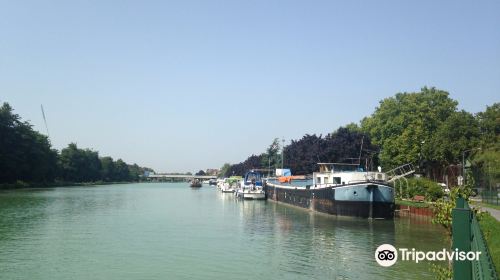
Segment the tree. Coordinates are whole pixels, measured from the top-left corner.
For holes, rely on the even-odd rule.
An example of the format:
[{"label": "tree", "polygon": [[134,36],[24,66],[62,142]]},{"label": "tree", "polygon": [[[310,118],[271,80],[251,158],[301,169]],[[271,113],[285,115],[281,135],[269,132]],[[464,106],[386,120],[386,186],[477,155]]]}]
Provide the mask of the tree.
[{"label": "tree", "polygon": [[263,168],[262,163],[262,155],[252,155],[249,157],[243,162],[233,165],[228,169],[226,174],[225,175],[226,177],[233,176],[242,176],[248,171],[252,169],[258,169]]},{"label": "tree", "polygon": [[462,158],[462,152],[478,146],[480,134],[479,124],[472,114],[464,111],[459,111],[451,114],[436,130],[436,131],[429,141],[429,145],[425,146],[424,152],[430,161],[437,163],[444,167],[449,165],[449,164],[461,162]]},{"label": "tree", "polygon": [[284,167],[290,168],[293,174],[309,174],[316,171],[317,167],[316,163],[321,162],[320,155],[322,147],[322,140],[321,136],[305,134],[301,139],[297,140],[292,140],[291,143],[284,148]]},{"label": "tree", "polygon": [[76,182],[90,182],[99,180],[101,177],[101,162],[99,159],[98,153],[87,149],[79,149],[75,143],[70,143],[67,148],[65,148],[61,151],[60,160],[60,165],[63,179],[67,181]]},{"label": "tree", "polygon": [[57,151],[51,148],[51,145],[47,137],[33,130],[31,125],[27,122],[22,122],[20,116],[13,113],[12,107],[7,103],[3,103],[0,110],[0,183],[10,183],[19,180],[23,180],[33,182],[49,182],[53,180],[57,174]]},{"label": "tree", "polygon": [[362,129],[370,135],[374,144],[381,146],[380,158],[381,162],[386,168],[390,168],[407,163],[418,163],[420,159],[431,160],[430,155],[421,153],[424,151],[434,154],[433,148],[431,140],[441,124],[447,120],[456,111],[458,102],[450,98],[448,92],[432,88],[423,87],[420,92],[408,93],[399,93],[392,97],[382,100],[372,115],[363,119],[361,123]]},{"label": "tree", "polygon": [[275,138],[264,154],[262,154],[262,159],[261,166],[268,168],[274,169],[276,168],[280,168],[281,164],[281,154],[280,152],[282,148],[280,144],[279,143],[279,139]]},{"label": "tree", "polygon": [[200,170],[194,175],[199,176],[203,176],[207,174],[202,170]]},{"label": "tree", "polygon": [[141,168],[141,167],[134,163],[135,164],[129,165],[128,166],[129,172],[129,176],[130,180],[134,181],[138,181],[140,178],[144,173],[144,169]]},{"label": "tree", "polygon": [[127,165],[122,159],[118,159],[115,163],[115,167],[114,180],[115,182],[119,182],[128,181],[130,178],[129,169]]},{"label": "tree", "polygon": [[107,182],[112,181],[115,177],[115,165],[113,160],[112,157],[102,157],[101,159],[100,157],[101,165],[101,178],[102,180]]},{"label": "tree", "polygon": [[219,177],[228,177],[229,175],[229,173],[228,173],[231,167],[231,164],[227,163],[224,163],[224,164],[220,169]]},{"label": "tree", "polygon": [[481,137],[481,144],[483,147],[487,147],[499,142],[500,142],[500,103],[495,103],[491,106],[487,106],[486,111],[478,113],[476,117],[478,121],[480,129]]},{"label": "tree", "polygon": [[352,128],[339,127],[335,132],[324,137],[320,136],[307,134],[298,140],[292,140],[291,144],[285,147],[284,154],[285,162],[285,166],[291,169],[293,174],[309,174],[315,172],[318,168],[317,163],[322,162],[349,163],[356,163],[362,166],[368,165],[369,170],[379,163],[376,156],[379,147],[373,146],[368,135]]}]

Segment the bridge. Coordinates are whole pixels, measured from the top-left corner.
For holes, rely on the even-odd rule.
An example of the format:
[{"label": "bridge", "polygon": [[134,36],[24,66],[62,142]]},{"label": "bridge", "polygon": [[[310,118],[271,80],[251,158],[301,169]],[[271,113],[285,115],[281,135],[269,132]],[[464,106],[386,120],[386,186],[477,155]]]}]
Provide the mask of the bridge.
[{"label": "bridge", "polygon": [[147,179],[154,180],[181,179],[185,180],[194,179],[208,180],[211,179],[217,179],[217,176],[209,175],[195,175],[175,174],[151,174],[145,177]]}]

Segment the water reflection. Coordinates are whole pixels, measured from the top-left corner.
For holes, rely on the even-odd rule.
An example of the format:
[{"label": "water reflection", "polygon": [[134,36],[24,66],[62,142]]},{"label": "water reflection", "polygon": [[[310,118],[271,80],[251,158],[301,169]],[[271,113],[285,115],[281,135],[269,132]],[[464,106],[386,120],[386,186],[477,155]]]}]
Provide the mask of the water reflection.
[{"label": "water reflection", "polygon": [[389,269],[379,267],[373,258],[375,248],[382,243],[391,243],[398,247],[413,247],[424,250],[436,249],[448,244],[438,236],[445,236],[439,227],[407,219],[373,221],[353,218],[338,218],[268,201],[243,201],[235,199],[233,193],[222,194],[209,187],[193,190],[186,184],[136,184],[132,185],[50,189],[41,191],[22,191],[0,192],[0,279],[157,279],[161,278],[178,279],[355,279],[433,279],[426,264],[399,263]]}]

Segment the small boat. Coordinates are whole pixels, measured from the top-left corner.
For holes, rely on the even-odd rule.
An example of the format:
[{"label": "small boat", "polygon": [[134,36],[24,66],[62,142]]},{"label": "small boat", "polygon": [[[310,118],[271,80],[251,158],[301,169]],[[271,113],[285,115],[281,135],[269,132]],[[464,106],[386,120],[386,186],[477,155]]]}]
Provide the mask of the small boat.
[{"label": "small boat", "polygon": [[262,175],[258,172],[253,170],[246,173],[244,179],[241,183],[240,187],[236,191],[236,197],[241,199],[245,199],[262,200],[266,199],[266,195],[263,188],[263,184]]},{"label": "small boat", "polygon": [[217,180],[213,179],[210,179],[208,184],[212,186],[216,186],[217,184]]},{"label": "small boat", "polygon": [[198,188],[202,187],[202,185],[201,181],[197,179],[193,179],[190,183],[190,187],[193,188]]}]

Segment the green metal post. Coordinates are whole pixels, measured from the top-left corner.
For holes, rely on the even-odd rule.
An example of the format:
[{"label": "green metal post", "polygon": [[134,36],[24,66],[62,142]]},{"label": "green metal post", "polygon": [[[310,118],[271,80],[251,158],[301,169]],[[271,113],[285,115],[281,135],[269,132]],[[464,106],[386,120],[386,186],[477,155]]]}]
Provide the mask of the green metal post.
[{"label": "green metal post", "polygon": [[[463,197],[458,197],[456,203],[456,207],[452,211],[452,233],[453,239],[452,250],[458,249],[458,251],[462,251],[469,252],[471,249],[471,210],[467,207],[465,207],[465,201]],[[470,261],[461,261],[453,260],[453,280],[467,280],[472,279],[472,266]]]}]

